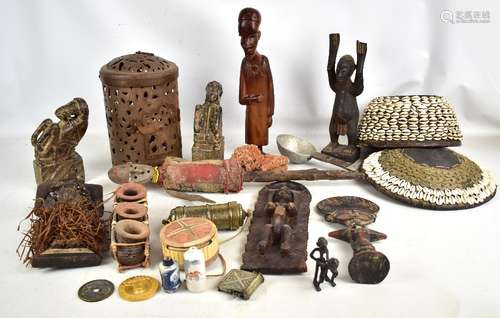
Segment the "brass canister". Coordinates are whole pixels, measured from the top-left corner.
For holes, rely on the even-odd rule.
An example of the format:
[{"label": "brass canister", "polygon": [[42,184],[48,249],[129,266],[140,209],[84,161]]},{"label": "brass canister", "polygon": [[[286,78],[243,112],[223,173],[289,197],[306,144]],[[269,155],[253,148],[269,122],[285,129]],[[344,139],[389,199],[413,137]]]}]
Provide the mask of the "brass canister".
[{"label": "brass canister", "polygon": [[197,206],[180,206],[173,209],[171,211],[168,218],[163,220],[163,225],[185,217],[197,217],[209,219],[215,224],[218,230],[235,230],[239,228],[243,225],[246,214],[240,204],[234,201],[221,204],[209,204]]},{"label": "brass canister", "polygon": [[130,162],[146,164],[154,166],[162,164],[166,156],[182,157],[182,152],[177,77],[178,79],[178,68],[176,64],[150,53],[142,52],[116,57],[101,68],[99,75],[102,82],[111,155],[113,165]]}]

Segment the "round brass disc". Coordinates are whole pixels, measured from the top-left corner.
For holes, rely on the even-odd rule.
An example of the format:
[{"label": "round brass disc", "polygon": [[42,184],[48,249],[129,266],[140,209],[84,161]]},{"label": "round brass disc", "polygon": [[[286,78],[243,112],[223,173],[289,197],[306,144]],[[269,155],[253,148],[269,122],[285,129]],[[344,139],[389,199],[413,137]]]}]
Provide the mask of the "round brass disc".
[{"label": "round brass disc", "polygon": [[105,299],[109,297],[114,291],[114,284],[108,280],[101,279],[97,280],[93,280],[86,283],[79,288],[78,293],[79,298],[84,301],[89,302],[97,302]]},{"label": "round brass disc", "polygon": [[159,281],[153,277],[140,275],[141,276],[134,276],[127,279],[120,284],[118,290],[120,297],[128,301],[142,301],[150,298],[154,296],[159,289],[160,285]]}]

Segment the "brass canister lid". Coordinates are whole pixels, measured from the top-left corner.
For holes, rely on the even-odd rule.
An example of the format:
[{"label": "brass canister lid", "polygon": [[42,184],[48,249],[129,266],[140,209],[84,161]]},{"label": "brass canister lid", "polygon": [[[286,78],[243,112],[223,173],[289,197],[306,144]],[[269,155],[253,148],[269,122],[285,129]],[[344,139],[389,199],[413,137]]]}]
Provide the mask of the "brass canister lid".
[{"label": "brass canister lid", "polygon": [[101,68],[99,76],[103,84],[116,87],[144,87],[158,85],[171,81],[176,80],[178,76],[178,68],[176,64],[170,61],[166,60],[151,53],[141,52],[139,51],[135,53],[118,57],[112,60]]}]

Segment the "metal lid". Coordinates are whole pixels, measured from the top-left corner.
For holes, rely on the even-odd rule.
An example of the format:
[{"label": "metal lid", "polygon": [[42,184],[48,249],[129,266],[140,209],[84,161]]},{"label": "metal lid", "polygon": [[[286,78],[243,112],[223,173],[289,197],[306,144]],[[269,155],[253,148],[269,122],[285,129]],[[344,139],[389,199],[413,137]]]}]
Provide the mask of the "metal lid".
[{"label": "metal lid", "polygon": [[213,239],[217,232],[215,224],[209,220],[202,218],[182,218],[166,225],[161,229],[160,236],[162,243],[169,246],[183,248],[195,246],[205,243],[210,240]]},{"label": "metal lid", "polygon": [[100,78],[103,84],[118,87],[143,87],[163,84],[163,83],[177,79],[178,73],[178,68],[176,64],[170,61],[166,60],[151,53],[141,52],[139,51],[135,53],[118,57],[112,60],[101,68],[100,73]]}]

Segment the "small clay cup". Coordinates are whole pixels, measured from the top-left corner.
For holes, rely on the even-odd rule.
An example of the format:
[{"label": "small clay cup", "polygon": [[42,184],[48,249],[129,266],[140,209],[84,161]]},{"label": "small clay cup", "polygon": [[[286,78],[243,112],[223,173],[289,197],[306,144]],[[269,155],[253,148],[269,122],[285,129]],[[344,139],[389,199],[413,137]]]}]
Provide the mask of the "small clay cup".
[{"label": "small clay cup", "polygon": [[129,202],[122,202],[117,204],[114,208],[114,213],[115,211],[118,220],[131,219],[129,220],[143,221],[148,211],[147,207],[142,204],[135,203]]},{"label": "small clay cup", "polygon": [[123,183],[116,191],[116,201],[133,202],[138,201],[146,198],[146,189],[144,185],[137,183]]},{"label": "small clay cup", "polygon": [[149,227],[145,224],[141,222],[134,220],[121,220],[116,223],[115,228],[115,238],[118,243],[137,243],[147,241],[150,233]]}]

